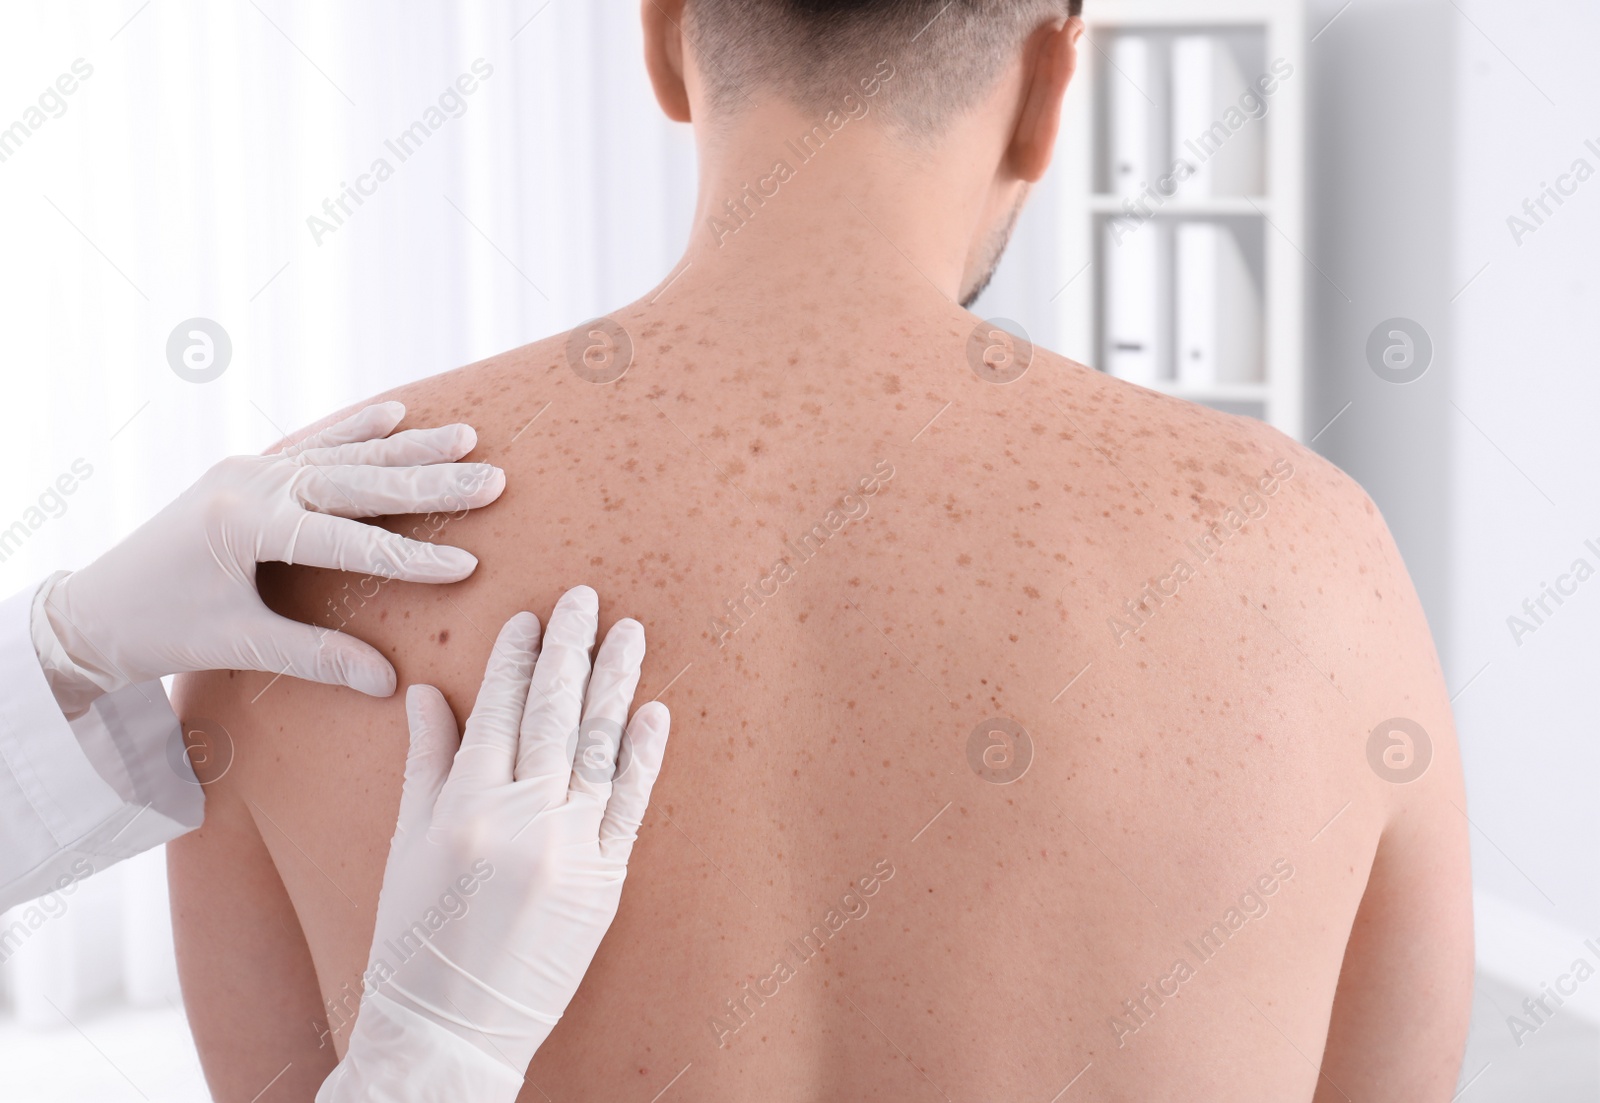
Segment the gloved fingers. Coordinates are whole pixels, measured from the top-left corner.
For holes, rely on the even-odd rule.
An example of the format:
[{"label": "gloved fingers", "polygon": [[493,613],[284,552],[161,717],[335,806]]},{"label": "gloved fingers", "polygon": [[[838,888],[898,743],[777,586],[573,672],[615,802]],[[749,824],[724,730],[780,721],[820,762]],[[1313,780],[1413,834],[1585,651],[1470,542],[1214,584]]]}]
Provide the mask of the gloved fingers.
[{"label": "gloved fingers", "polygon": [[283,547],[263,547],[261,558],[417,582],[444,583],[459,581],[472,573],[478,563],[476,557],[463,549],[411,539],[362,522],[308,511],[300,514]]},{"label": "gloved fingers", "polygon": [[646,649],[645,633],[642,625],[634,619],[622,619],[612,626],[598,649],[589,683],[575,755],[569,793],[594,797],[597,806],[603,806],[611,792],[613,777],[617,770],[618,753]]},{"label": "gloved fingers", "polygon": [[426,466],[399,468],[368,466],[308,466],[297,472],[292,486],[301,505],[322,513],[348,518],[458,511],[482,507],[497,499],[505,487],[505,474],[499,467],[478,463],[442,463]]},{"label": "gloved fingers", "polygon": [[237,652],[238,668],[288,675],[310,681],[345,686],[374,697],[387,697],[393,694],[396,684],[394,668],[375,648],[349,635],[266,613],[265,624],[247,626]]},{"label": "gloved fingers", "polygon": [[363,465],[386,467],[408,467],[454,461],[472,451],[477,441],[476,433],[471,426],[459,423],[440,427],[411,429],[386,437],[303,451],[296,458],[299,463],[312,466]]},{"label": "gloved fingers", "polygon": [[438,798],[452,772],[459,744],[457,724],[448,704],[440,691],[432,685],[417,684],[409,687],[406,699],[406,708],[410,739],[396,831],[396,836],[425,833],[431,821]]},{"label": "gloved fingers", "polygon": [[661,767],[670,729],[670,713],[664,704],[654,700],[640,707],[629,724],[624,738],[620,763],[599,831],[601,856],[609,862],[625,866],[629,859],[638,830],[647,809],[651,792]]},{"label": "gloved fingers", "polygon": [[530,612],[519,612],[506,622],[496,640],[446,788],[450,804],[465,808],[486,789],[512,784],[521,724],[540,643],[540,620]]},{"label": "gloved fingers", "polygon": [[545,631],[541,654],[535,666],[527,705],[523,718],[514,780],[538,783],[546,804],[555,805],[565,802],[590,666],[589,656],[597,629],[598,597],[590,587],[580,585],[566,592],[557,602]]},{"label": "gloved fingers", "polygon": [[406,407],[401,403],[393,400],[371,405],[296,444],[285,447],[279,454],[294,457],[309,451],[387,436],[403,419]]}]

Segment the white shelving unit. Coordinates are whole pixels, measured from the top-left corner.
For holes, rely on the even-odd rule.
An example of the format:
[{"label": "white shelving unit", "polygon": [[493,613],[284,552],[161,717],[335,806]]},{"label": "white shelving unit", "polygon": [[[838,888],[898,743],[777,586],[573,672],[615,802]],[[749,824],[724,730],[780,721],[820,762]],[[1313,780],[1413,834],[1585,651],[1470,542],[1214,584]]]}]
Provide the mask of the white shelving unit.
[{"label": "white shelving unit", "polygon": [[[1084,16],[1089,30],[1079,50],[1079,71],[1067,96],[1061,148],[1058,152],[1062,248],[1071,270],[1080,272],[1055,300],[1066,355],[1105,370],[1108,364],[1105,346],[1106,295],[1102,229],[1110,219],[1125,213],[1126,196],[1111,193],[1109,100],[1113,81],[1129,80],[1111,61],[1117,35],[1141,34],[1160,44],[1151,57],[1165,60],[1167,43],[1181,34],[1216,34],[1243,45],[1241,71],[1248,82],[1267,72],[1274,61],[1292,66],[1292,75],[1277,81],[1264,116],[1245,125],[1261,127],[1263,195],[1186,196],[1182,186],[1157,206],[1147,226],[1164,235],[1184,220],[1223,223],[1239,237],[1261,294],[1262,381],[1187,388],[1178,385],[1170,356],[1156,388],[1222,410],[1259,417],[1296,439],[1303,439],[1305,348],[1305,184],[1304,121],[1308,81],[1304,12],[1301,0],[1217,0],[1200,6],[1189,0],[1086,0]],[[1157,64],[1138,93],[1167,115],[1168,75]],[[1153,164],[1163,176],[1170,167],[1164,159]],[[1169,294],[1165,316],[1172,326]]]}]

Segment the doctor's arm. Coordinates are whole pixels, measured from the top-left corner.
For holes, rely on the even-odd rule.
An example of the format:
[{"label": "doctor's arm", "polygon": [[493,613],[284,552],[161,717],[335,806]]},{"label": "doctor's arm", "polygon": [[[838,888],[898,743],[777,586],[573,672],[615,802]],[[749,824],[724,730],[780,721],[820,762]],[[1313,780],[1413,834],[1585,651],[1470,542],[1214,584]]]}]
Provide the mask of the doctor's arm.
[{"label": "doctor's arm", "polygon": [[352,637],[279,617],[264,606],[254,585],[258,561],[300,563],[422,582],[454,582],[472,573],[477,561],[466,551],[406,538],[355,520],[379,515],[477,508],[494,500],[505,486],[503,473],[489,465],[452,463],[475,446],[475,433],[465,424],[390,434],[405,414],[400,402],[372,405],[273,455],[225,459],[142,527],[79,572],[59,573],[0,604],[0,909],[57,889],[199,826],[203,799],[185,755],[185,742],[159,680],[164,675],[208,669],[249,669],[349,686],[379,697],[394,692],[394,669],[377,651]]}]

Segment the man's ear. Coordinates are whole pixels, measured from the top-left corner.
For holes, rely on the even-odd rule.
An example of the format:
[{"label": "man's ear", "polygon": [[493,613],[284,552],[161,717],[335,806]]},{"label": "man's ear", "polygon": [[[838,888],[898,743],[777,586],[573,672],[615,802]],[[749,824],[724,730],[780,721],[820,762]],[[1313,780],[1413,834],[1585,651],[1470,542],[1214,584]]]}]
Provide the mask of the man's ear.
[{"label": "man's ear", "polygon": [[684,38],[682,28],[685,0],[642,0],[641,7],[646,65],[658,103],[669,118],[677,122],[691,122],[691,113],[684,72]]},{"label": "man's ear", "polygon": [[1084,32],[1083,20],[1074,16],[1059,27],[1045,26],[1036,31],[1028,45],[1025,56],[1030,59],[1023,102],[1007,153],[1008,165],[1017,178],[1033,184],[1042,178],[1050,164],[1060,124],[1062,99],[1076,68],[1078,39]]}]

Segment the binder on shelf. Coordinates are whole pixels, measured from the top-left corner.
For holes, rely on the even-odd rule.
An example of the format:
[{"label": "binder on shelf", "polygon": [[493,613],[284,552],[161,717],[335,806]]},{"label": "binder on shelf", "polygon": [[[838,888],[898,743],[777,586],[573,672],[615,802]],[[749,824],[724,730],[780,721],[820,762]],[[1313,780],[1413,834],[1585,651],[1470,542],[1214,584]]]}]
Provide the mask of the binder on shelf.
[{"label": "binder on shelf", "polygon": [[1174,231],[1174,274],[1176,381],[1183,389],[1203,390],[1220,384],[1263,383],[1261,297],[1237,236],[1223,223],[1194,221],[1179,224]]},{"label": "binder on shelf", "polygon": [[1152,70],[1149,39],[1140,35],[1120,34],[1112,42],[1109,105],[1109,127],[1111,167],[1110,191],[1119,195],[1133,195],[1141,191],[1150,179],[1151,127],[1151,103],[1146,91],[1150,87]]},{"label": "binder on shelf", "polygon": [[1115,219],[1105,222],[1102,252],[1104,258],[1105,362],[1111,375],[1145,386],[1155,386],[1159,377],[1160,298],[1159,293],[1159,241],[1155,226],[1127,219]]},{"label": "binder on shelf", "polygon": [[1172,158],[1187,163],[1194,173],[1181,187],[1184,194],[1198,198],[1263,194],[1264,187],[1263,137],[1266,117],[1253,118],[1241,105],[1249,86],[1230,43],[1220,35],[1194,34],[1174,38],[1171,57]]}]

